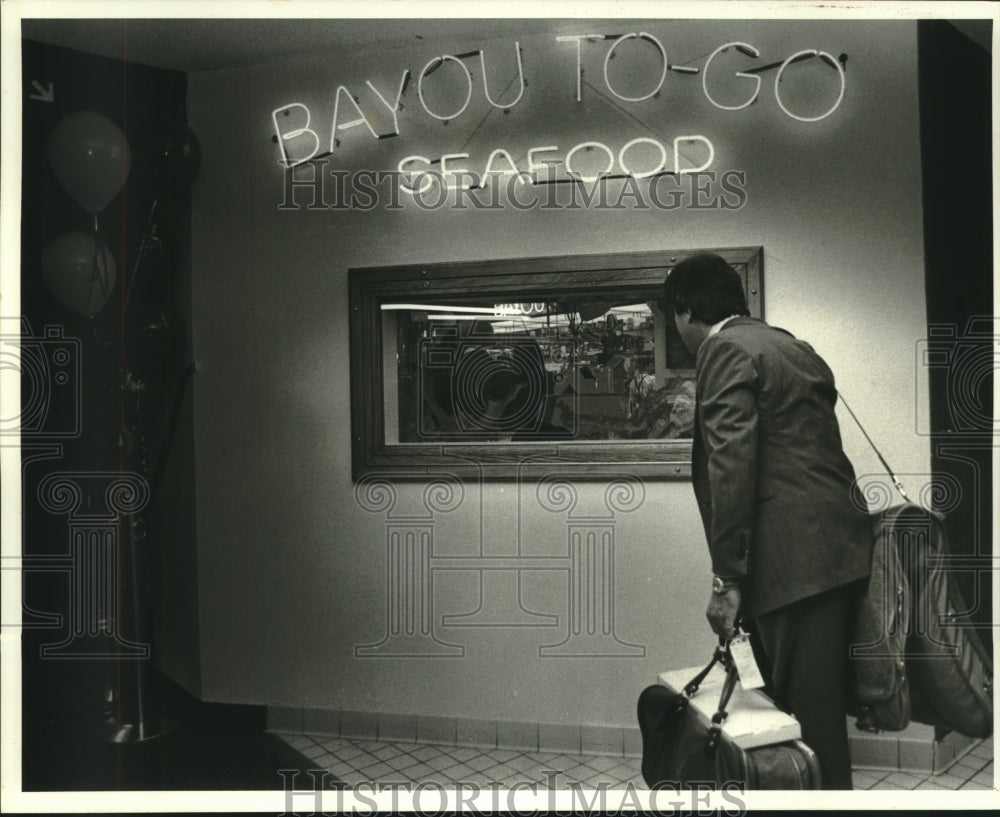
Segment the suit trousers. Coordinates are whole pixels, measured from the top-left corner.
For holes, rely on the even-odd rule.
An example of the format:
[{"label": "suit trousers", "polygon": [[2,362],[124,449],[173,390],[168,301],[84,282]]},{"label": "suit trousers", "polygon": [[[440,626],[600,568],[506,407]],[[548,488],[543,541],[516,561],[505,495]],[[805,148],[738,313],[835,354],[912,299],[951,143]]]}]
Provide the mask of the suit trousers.
[{"label": "suit trousers", "polygon": [[866,582],[860,580],[798,601],[757,617],[751,635],[752,646],[769,694],[777,705],[797,718],[801,727],[803,740],[817,755],[824,789],[852,789],[852,778],[847,727],[847,699],[849,688],[849,651],[851,624]]}]

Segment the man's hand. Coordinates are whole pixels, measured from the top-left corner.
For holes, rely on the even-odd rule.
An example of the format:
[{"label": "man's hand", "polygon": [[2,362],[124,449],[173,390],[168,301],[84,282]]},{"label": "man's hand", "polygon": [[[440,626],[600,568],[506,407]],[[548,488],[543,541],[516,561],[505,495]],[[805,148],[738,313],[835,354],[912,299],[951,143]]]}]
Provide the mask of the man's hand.
[{"label": "man's hand", "polygon": [[707,618],[714,632],[728,640],[733,638],[735,634],[735,623],[741,602],[741,591],[735,586],[720,594],[712,591],[709,604],[706,613]]}]

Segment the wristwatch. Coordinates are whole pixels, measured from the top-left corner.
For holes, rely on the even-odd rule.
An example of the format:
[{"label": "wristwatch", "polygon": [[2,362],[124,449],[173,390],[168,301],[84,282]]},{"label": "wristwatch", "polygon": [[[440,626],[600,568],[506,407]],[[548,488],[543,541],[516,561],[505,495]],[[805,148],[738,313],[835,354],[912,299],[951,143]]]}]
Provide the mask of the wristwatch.
[{"label": "wristwatch", "polygon": [[712,589],[715,594],[723,595],[734,589],[738,589],[739,585],[738,581],[732,579],[726,580],[718,576],[713,576]]}]

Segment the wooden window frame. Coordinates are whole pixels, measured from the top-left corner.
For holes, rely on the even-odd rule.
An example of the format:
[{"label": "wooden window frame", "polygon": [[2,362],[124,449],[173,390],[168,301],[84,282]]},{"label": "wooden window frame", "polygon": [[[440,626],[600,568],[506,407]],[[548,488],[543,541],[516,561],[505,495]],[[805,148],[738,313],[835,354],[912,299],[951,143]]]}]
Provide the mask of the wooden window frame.
[{"label": "wooden window frame", "polygon": [[[585,291],[596,299],[634,290],[639,301],[660,290],[671,267],[700,250],[670,250],[664,251],[547,257],[349,269],[352,460],[352,479],[380,474],[393,479],[430,479],[440,473],[477,479],[514,479],[539,473],[550,473],[556,465],[572,480],[606,479],[626,472],[646,479],[688,479],[691,472],[691,439],[548,441],[497,443],[452,442],[442,443],[386,443],[383,372],[382,304],[401,301],[446,303],[483,294],[500,302],[538,301]],[[711,248],[734,266],[745,266],[747,298],[752,315],[763,318],[763,251],[761,247]]]}]

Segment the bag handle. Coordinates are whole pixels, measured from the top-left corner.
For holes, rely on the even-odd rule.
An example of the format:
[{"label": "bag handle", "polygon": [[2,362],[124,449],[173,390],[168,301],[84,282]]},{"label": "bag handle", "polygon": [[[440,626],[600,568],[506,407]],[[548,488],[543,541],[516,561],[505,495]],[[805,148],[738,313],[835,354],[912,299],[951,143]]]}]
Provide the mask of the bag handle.
[{"label": "bag handle", "polygon": [[695,694],[716,663],[721,663],[727,670],[716,711],[712,718],[712,725],[709,731],[709,738],[705,748],[707,753],[713,751],[719,742],[722,726],[728,716],[726,709],[734,692],[738,676],[737,669],[729,648],[729,641],[720,637],[719,642],[708,665],[697,674],[684,688],[675,705],[664,717],[664,723],[669,719],[669,715],[687,706],[688,702]]},{"label": "bag handle", "polygon": [[706,667],[699,672],[693,679],[686,684],[682,691],[684,698],[689,699],[695,695],[703,682],[715,665],[721,661],[724,665],[726,662],[726,652],[727,648],[720,638],[720,646],[715,649],[711,660]]},{"label": "bag handle", "polygon": [[[691,699],[698,691],[705,679],[716,664],[721,662],[726,667],[732,666],[732,661],[727,655],[729,643],[720,637],[719,646],[715,649],[711,661],[688,682],[677,696],[674,702],[664,713],[658,727],[659,731],[664,731],[674,715],[685,709]],[[720,709],[724,709],[733,690],[726,691],[726,686],[729,682],[728,676],[723,688],[723,695],[720,699]]]},{"label": "bag handle", "polygon": [[709,731],[709,737],[706,747],[706,752],[712,752],[719,742],[722,727],[728,716],[727,708],[738,681],[738,671],[730,650],[730,642],[720,637],[720,645],[716,652],[721,651],[720,661],[726,667],[726,677],[724,681],[716,711],[712,718],[712,725]]},{"label": "bag handle", "polygon": [[726,709],[738,679],[738,675],[735,666],[731,664],[727,669],[727,674],[716,713],[712,716],[712,725],[709,731],[709,738],[706,744],[706,752],[712,752],[716,747],[720,739],[722,726],[729,715]]},{"label": "bag handle", "polygon": [[858,418],[840,392],[836,391],[841,402],[859,428],[878,458],[885,470],[892,480],[895,487],[905,501],[909,503],[911,501],[905,491],[901,483],[863,426]]}]

